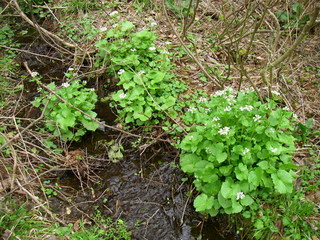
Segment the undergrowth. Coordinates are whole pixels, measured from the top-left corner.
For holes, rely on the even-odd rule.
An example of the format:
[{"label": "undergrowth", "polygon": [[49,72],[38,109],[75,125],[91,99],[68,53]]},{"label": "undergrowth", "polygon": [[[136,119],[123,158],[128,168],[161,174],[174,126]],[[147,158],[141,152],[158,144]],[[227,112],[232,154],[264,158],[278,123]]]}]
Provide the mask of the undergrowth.
[{"label": "undergrowth", "polygon": [[[304,168],[295,165],[292,160],[298,141],[305,143],[318,133],[313,130],[312,120],[303,123],[298,123],[295,115],[290,109],[278,107],[279,93],[273,91],[270,97],[262,99],[256,92],[250,89],[239,91],[228,88],[215,92],[210,95],[201,90],[185,93],[190,88],[173,73],[174,68],[168,51],[158,45],[156,31],[151,27],[138,30],[132,22],[114,20],[113,28],[100,30],[92,26],[95,20],[90,16],[86,16],[75,22],[82,28],[73,28],[68,22],[60,23],[64,33],[77,42],[99,40],[94,42],[95,49],[94,64],[95,69],[104,69],[117,88],[110,96],[112,106],[118,114],[118,121],[126,129],[138,126],[146,126],[145,130],[152,130],[151,126],[160,126],[174,139],[173,144],[181,150],[180,159],[181,169],[190,176],[198,192],[193,204],[196,211],[209,216],[215,216],[219,214],[229,214],[234,221],[241,219],[246,229],[237,229],[248,236],[258,239],[268,239],[276,237],[288,239],[311,239],[318,235],[319,221],[313,216],[319,216],[319,206],[305,198],[309,194],[313,194],[319,187],[319,162],[316,153],[314,167]],[[42,85],[41,76],[34,72],[32,78],[42,87],[32,104],[44,112],[44,128],[38,128],[39,132],[49,131],[64,141],[78,141],[88,131],[95,131],[99,125],[94,119],[97,115],[94,111],[95,105],[99,99],[94,89],[86,88],[86,82],[74,75],[72,68],[66,74],[66,81],[59,87],[53,82],[47,85]],[[74,225],[62,226],[44,223],[31,211],[26,210],[25,205],[19,206],[9,203],[0,210],[0,232],[4,237],[8,235],[28,240],[33,233],[38,237],[42,234],[51,234],[72,239],[129,239],[131,235],[127,232],[125,223],[121,220],[103,219],[99,210],[94,217],[99,225],[87,226],[85,222],[79,221],[75,231]],[[303,14],[301,5],[293,4],[291,12],[283,11],[276,13],[281,29],[298,28],[305,25],[310,16]],[[67,3],[65,13],[84,12],[98,8],[97,1],[82,2],[74,0]],[[10,73],[15,52],[7,51],[8,54],[0,59],[1,72]],[[183,16],[188,10],[189,1],[182,1],[180,6],[169,0],[165,2],[172,11]],[[1,44],[11,46],[13,33],[9,26],[1,26],[2,32],[0,38]],[[1,83],[6,90],[1,94],[1,107],[10,90],[6,84],[9,78],[0,77]],[[111,150],[115,162],[122,157],[122,147],[116,145]],[[43,10],[33,10],[35,14],[48,13]],[[5,137],[0,137],[0,143],[5,144]],[[149,6],[151,1],[139,1]],[[109,16],[119,14],[116,10]],[[302,180],[301,186],[297,185],[298,180]],[[181,51],[177,56],[185,54]]]},{"label": "undergrowth", "polygon": [[7,239],[36,239],[43,238],[47,239],[48,237],[56,239],[87,240],[101,239],[118,240],[127,240],[131,239],[130,234],[127,229],[126,223],[120,219],[116,220],[109,218],[103,218],[100,211],[96,209],[96,213],[91,216],[96,224],[91,222],[79,220],[73,224],[69,224],[66,226],[62,226],[57,223],[53,224],[42,220],[42,216],[34,211],[27,209],[26,204],[18,205],[14,200],[7,199],[0,204],[0,237]]}]

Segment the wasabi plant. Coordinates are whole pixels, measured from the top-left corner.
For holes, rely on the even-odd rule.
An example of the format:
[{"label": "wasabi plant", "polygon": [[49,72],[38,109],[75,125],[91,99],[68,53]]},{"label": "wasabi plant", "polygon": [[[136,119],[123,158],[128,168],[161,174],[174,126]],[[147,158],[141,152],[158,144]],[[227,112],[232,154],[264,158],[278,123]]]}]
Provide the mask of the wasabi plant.
[{"label": "wasabi plant", "polygon": [[232,214],[242,212],[246,217],[250,217],[250,210],[255,211],[259,206],[256,201],[259,197],[274,193],[283,194],[292,192],[294,179],[296,175],[293,170],[296,166],[292,162],[292,154],[295,150],[293,132],[293,113],[286,109],[278,108],[276,103],[268,98],[265,103],[260,102],[256,92],[249,90],[235,92],[230,88],[216,92],[209,97],[202,97],[195,105],[190,105],[182,119],[188,126],[189,133],[182,140],[180,145],[181,151],[181,169],[195,178],[194,183],[197,189],[201,194],[196,197],[194,204],[195,210],[215,216],[219,213]]},{"label": "wasabi plant", "polygon": [[117,108],[118,116],[126,123],[132,123],[137,125],[156,124],[168,116],[176,117],[177,113],[173,108],[178,98],[178,93],[184,90],[185,86],[175,79],[173,74],[170,72],[172,65],[169,60],[167,51],[157,48],[154,42],[156,38],[155,32],[145,29],[134,33],[135,26],[130,22],[126,21],[115,26],[107,32],[105,38],[97,42],[96,45],[99,50],[96,65],[112,64],[108,70],[109,74],[114,75],[119,79],[117,86],[121,87],[111,95],[114,102],[113,106]]},{"label": "wasabi plant", "polygon": [[[61,140],[74,140],[76,141],[88,131],[94,131],[98,128],[99,124],[89,117],[74,108],[75,107],[81,110],[85,113],[94,118],[98,115],[93,111],[95,107],[95,103],[97,102],[97,95],[94,90],[85,87],[86,81],[74,80],[73,81],[64,83],[58,88],[54,82],[47,85],[50,90],[55,92],[55,95],[43,89],[39,89],[41,95],[35,99],[32,103],[35,107],[39,107],[42,111],[44,108],[44,117],[46,121],[45,127],[56,136],[60,136]],[[56,95],[59,96],[66,101],[61,101]]]}]

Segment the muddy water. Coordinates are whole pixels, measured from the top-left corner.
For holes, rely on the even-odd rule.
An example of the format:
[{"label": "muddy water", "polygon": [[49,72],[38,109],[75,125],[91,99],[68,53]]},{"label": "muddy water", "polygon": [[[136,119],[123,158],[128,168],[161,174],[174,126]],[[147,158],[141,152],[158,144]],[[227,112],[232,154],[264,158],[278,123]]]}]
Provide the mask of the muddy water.
[{"label": "muddy water", "polygon": [[[168,146],[157,146],[141,155],[136,149],[132,149],[127,145],[124,158],[116,163],[110,162],[105,164],[103,168],[95,173],[100,179],[97,183],[90,183],[89,187],[81,188],[77,177],[70,171],[66,171],[59,177],[58,184],[63,187],[63,192],[72,198],[77,208],[71,206],[60,198],[51,198],[51,208],[56,210],[62,216],[66,214],[66,207],[71,207],[71,214],[68,215],[68,219],[77,219],[85,214],[92,214],[94,206],[98,206],[105,217],[120,218],[125,221],[132,232],[132,239],[146,239],[150,240],[157,239],[169,240],[179,239],[184,240],[201,239],[205,240],[228,239],[237,239],[234,234],[230,234],[224,216],[204,221],[203,216],[195,212],[192,206],[193,195],[189,196],[192,188],[192,183],[180,181],[184,174],[174,165],[178,164],[177,152]],[[31,71],[37,71],[45,77],[45,81],[61,81],[63,74],[68,67],[58,62],[54,63],[45,59],[22,53],[20,57],[21,62],[27,61]],[[26,49],[42,54],[48,54],[59,58],[63,57],[58,54],[31,31],[26,37],[17,39]],[[84,149],[91,155],[96,155],[95,146],[98,140],[116,138],[117,132],[98,132],[87,136],[81,143],[73,144],[70,149]],[[110,125],[114,124],[115,117],[106,103],[97,103],[98,117]],[[30,99],[36,94],[36,87],[31,82],[25,85]]]}]

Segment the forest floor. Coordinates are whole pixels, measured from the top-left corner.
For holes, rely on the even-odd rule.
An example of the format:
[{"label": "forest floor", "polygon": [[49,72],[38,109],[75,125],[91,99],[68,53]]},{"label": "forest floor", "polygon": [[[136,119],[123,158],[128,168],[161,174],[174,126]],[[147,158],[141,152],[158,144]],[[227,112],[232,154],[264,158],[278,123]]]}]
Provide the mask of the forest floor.
[{"label": "forest floor", "polygon": [[[320,31],[319,16],[292,53],[278,65],[271,69],[267,66],[287,53],[302,33],[307,24],[304,19],[310,20],[315,3],[311,1],[303,7],[294,2],[278,3],[265,12],[262,5],[246,4],[241,1],[234,3],[207,0],[199,1],[79,1],[73,0],[19,6],[16,0],[0,4],[0,69],[1,99],[0,120],[0,236],[4,239],[200,239],[251,239],[253,235],[261,239],[319,239],[320,163]],[[195,212],[192,201],[198,194],[190,178],[179,167],[179,150],[171,145],[177,141],[162,129],[161,124],[151,127],[152,131],[144,131],[142,126],[128,128],[114,106],[110,107],[111,95],[119,89],[118,78],[107,71],[109,63],[101,65],[97,64],[98,54],[96,43],[105,38],[108,31],[126,21],[131,22],[137,32],[147,28],[156,33],[155,48],[167,53],[173,66],[171,72],[189,87],[183,94],[198,96],[202,94],[213,94],[225,86],[238,90],[253,87],[260,92],[261,98],[267,98],[273,91],[281,107],[286,107],[298,116],[294,132],[297,139],[293,161],[298,167],[294,193],[290,196],[277,199],[265,204],[260,212],[260,222],[254,224],[238,215],[233,218],[226,215],[211,217]],[[78,141],[65,141],[45,129],[44,112],[31,103],[40,95],[39,84],[32,75],[37,71],[42,87],[53,82],[62,86],[71,70],[96,93],[98,98],[95,110],[99,124],[98,131],[88,132]],[[266,80],[261,77],[264,69],[268,69]],[[173,121],[183,124],[179,116]]]}]

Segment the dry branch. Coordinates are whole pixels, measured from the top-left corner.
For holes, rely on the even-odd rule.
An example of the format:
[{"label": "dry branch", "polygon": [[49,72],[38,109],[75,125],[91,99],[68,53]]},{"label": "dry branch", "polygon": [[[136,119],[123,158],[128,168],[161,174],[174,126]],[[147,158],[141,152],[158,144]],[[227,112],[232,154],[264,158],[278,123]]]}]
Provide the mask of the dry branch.
[{"label": "dry branch", "polygon": [[35,28],[39,31],[40,31],[63,44],[64,45],[71,48],[77,48],[78,46],[74,44],[72,44],[62,39],[56,35],[49,31],[43,28],[36,24],[30,19],[29,19],[21,9],[17,1],[16,0],[12,0],[13,3],[15,8],[18,12],[22,19],[26,21],[29,24]]}]

